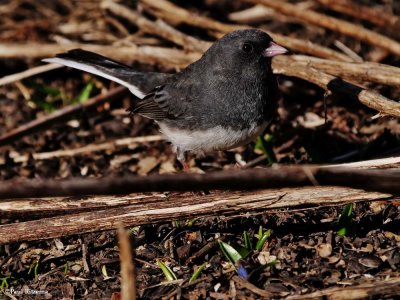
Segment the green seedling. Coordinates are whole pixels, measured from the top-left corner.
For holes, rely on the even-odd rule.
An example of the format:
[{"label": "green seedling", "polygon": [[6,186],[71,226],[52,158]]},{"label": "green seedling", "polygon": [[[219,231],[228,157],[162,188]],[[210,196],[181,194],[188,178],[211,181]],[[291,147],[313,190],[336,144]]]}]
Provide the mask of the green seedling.
[{"label": "green seedling", "polygon": [[235,270],[240,277],[247,279],[249,275],[248,274],[246,267],[246,263],[241,254],[233,247],[228,244],[223,242],[224,241],[219,241],[219,244],[222,251],[226,257],[231,263],[234,266]]},{"label": "green seedling", "polygon": [[107,280],[111,278],[108,274],[107,270],[106,265],[103,265],[101,271],[103,275],[105,281],[106,280]]},{"label": "green seedling", "polygon": [[251,239],[246,231],[244,231],[243,234],[244,247],[249,251],[252,251],[253,249],[253,247]]},{"label": "green seedling", "polygon": [[12,276],[8,276],[0,278],[1,283],[0,286],[0,290],[4,290],[2,289],[7,288],[9,287],[8,281],[11,277]]},{"label": "green seedling", "polygon": [[38,275],[39,259],[35,261],[30,265],[30,267],[28,273],[28,275],[29,273],[30,275],[33,270],[34,277],[36,281]]},{"label": "green seedling", "polygon": [[83,103],[87,101],[90,97],[91,94],[93,90],[94,85],[93,82],[89,82],[82,90],[78,96],[74,99],[73,103]]},{"label": "green seedling", "polygon": [[193,218],[195,219],[191,219],[186,222],[186,224],[188,227],[192,227],[196,221],[200,219],[201,218]]},{"label": "green seedling", "polygon": [[258,136],[255,148],[260,150],[263,152],[267,159],[268,163],[268,165],[272,165],[272,164],[277,162],[277,159],[273,151],[272,143],[273,141],[273,136],[271,135],[266,135],[266,137],[262,136]]},{"label": "green seedling", "polygon": [[62,272],[66,275],[68,273],[69,269],[69,264],[67,261],[64,266],[64,271]]},{"label": "green seedling", "polygon": [[239,260],[243,258],[242,256],[235,248],[228,244],[222,241],[218,241],[220,247],[223,253],[226,257],[235,267],[236,269],[236,265]]},{"label": "green seedling", "polygon": [[161,269],[164,275],[167,280],[168,281],[172,281],[177,280],[177,276],[176,275],[165,263],[161,261],[157,261],[157,264]]},{"label": "green seedling", "polygon": [[205,268],[207,264],[206,262],[205,262],[196,269],[190,279],[189,282],[190,283],[196,280],[197,280],[201,273]]},{"label": "green seedling", "polygon": [[271,230],[269,229],[264,232],[262,226],[259,227],[258,236],[258,240],[255,248],[256,248],[257,252],[258,251],[262,250],[267,240],[270,236],[271,234]]},{"label": "green seedling", "polygon": [[343,211],[340,216],[339,221],[339,228],[338,232],[337,232],[339,236],[345,236],[350,230],[352,223],[353,205],[354,204],[350,203],[346,205]]}]

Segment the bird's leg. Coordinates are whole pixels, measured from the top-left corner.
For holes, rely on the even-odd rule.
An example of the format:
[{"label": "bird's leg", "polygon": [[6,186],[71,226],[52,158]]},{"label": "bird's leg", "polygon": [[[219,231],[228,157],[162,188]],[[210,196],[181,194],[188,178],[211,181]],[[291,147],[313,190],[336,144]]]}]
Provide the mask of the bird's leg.
[{"label": "bird's leg", "polygon": [[178,147],[177,150],[177,158],[178,160],[181,164],[182,165],[185,172],[189,172],[190,170],[190,168],[186,161],[185,152],[181,150]]},{"label": "bird's leg", "polygon": [[185,160],[179,162],[182,164],[182,165],[185,172],[189,172],[190,171],[190,167],[189,166],[186,162]]}]

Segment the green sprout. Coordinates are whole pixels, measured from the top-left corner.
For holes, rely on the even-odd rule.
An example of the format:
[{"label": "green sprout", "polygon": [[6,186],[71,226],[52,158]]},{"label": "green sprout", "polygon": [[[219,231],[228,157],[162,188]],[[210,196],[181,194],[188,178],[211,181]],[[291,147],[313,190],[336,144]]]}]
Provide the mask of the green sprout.
[{"label": "green sprout", "polygon": [[205,268],[207,264],[206,262],[205,262],[196,269],[190,279],[189,282],[190,283],[196,280],[197,280],[201,273]]},{"label": "green sprout", "polygon": [[266,135],[265,137],[263,136],[259,136],[257,139],[257,140],[255,148],[261,150],[264,154],[265,155],[268,162],[268,165],[272,165],[272,164],[277,162],[277,159],[274,152],[273,151],[272,143],[273,141],[273,136],[271,135]]},{"label": "green sprout", "polygon": [[354,204],[350,203],[346,205],[343,211],[340,216],[339,221],[339,228],[338,232],[337,232],[339,236],[345,236],[350,230],[352,223],[353,205]]},{"label": "green sprout", "polygon": [[1,283],[0,286],[0,290],[4,290],[2,289],[7,288],[9,287],[8,281],[11,277],[12,276],[8,276],[0,278]]},{"label": "green sprout", "polygon": [[172,270],[172,269],[167,266],[164,262],[158,260],[157,263],[157,264],[161,269],[164,275],[168,282],[169,281],[173,281],[178,279],[176,275]]},{"label": "green sprout", "polygon": [[264,232],[262,226],[259,227],[258,236],[258,240],[255,248],[256,248],[257,252],[258,251],[262,250],[267,240],[270,236],[271,234],[271,230],[269,229]]}]

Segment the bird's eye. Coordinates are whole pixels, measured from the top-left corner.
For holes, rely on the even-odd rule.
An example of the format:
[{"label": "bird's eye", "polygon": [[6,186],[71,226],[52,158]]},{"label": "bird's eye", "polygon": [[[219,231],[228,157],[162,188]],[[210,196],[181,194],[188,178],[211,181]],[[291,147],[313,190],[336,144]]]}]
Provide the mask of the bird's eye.
[{"label": "bird's eye", "polygon": [[249,43],[244,43],[242,47],[242,50],[246,53],[252,53],[254,49],[253,45]]}]

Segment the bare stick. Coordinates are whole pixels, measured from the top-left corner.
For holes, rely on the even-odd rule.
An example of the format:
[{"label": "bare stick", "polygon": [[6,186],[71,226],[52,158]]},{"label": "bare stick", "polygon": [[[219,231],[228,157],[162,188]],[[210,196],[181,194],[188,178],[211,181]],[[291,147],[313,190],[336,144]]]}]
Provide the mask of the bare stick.
[{"label": "bare stick", "polygon": [[285,299],[290,300],[313,299],[324,299],[347,300],[351,300],[373,298],[381,298],[378,296],[386,296],[384,297],[392,296],[397,297],[400,293],[400,277],[396,277],[394,278],[390,278],[384,279],[380,281],[368,282],[361,283],[357,285],[345,287],[334,287],[320,290],[312,293],[300,295],[295,295],[286,297]]},{"label": "bare stick", "polygon": [[237,283],[240,287],[245,288],[255,294],[263,298],[264,299],[272,299],[274,295],[274,294],[270,292],[257,287],[248,281],[236,275],[232,277],[232,280]]},{"label": "bare stick", "polygon": [[[175,5],[165,0],[141,0],[141,4],[156,16],[165,20],[169,23],[174,24],[181,23],[209,30],[225,33],[244,28],[250,28],[246,26],[222,23],[206,17],[198,15]],[[349,57],[331,49],[312,43],[312,42],[285,36],[279,34],[268,32],[276,42],[288,48],[319,57],[336,59],[342,61],[353,61]]]},{"label": "bare stick", "polygon": [[49,127],[51,125],[66,119],[78,112],[94,107],[98,106],[108,101],[111,101],[127,93],[127,89],[123,87],[119,87],[110,91],[106,94],[96,96],[83,103],[68,106],[61,109],[42,118],[37,119],[27,123],[7,133],[0,137],[0,146],[8,144],[21,138],[22,137],[32,133],[41,129]]},{"label": "bare stick", "polygon": [[[124,138],[98,144],[92,144],[85,146],[77,148],[72,149],[58,150],[49,152],[35,153],[31,154],[34,160],[43,160],[62,157],[69,157],[81,154],[86,153],[109,150],[113,150],[129,146],[136,144],[152,142],[161,141],[166,139],[160,135],[153,135],[151,136],[143,136],[128,138]],[[30,154],[22,155],[12,155],[11,153],[10,158],[13,159],[14,163],[23,163],[29,161]],[[0,165],[4,164],[5,160],[2,158],[0,158]]]},{"label": "bare stick", "polygon": [[0,79],[0,86],[8,84],[17,81],[36,75],[50,71],[56,69],[64,67],[62,65],[52,64],[46,64],[48,65],[43,65],[31,68],[22,72],[17,73],[10,75],[5,76],[1,78]]},{"label": "bare stick", "polygon": [[300,10],[294,5],[284,1],[266,0],[246,0],[244,1],[257,4],[261,4],[274,9],[278,12],[288,16],[294,17],[304,22],[323,27],[343,34],[368,43],[377,47],[385,49],[393,54],[400,55],[400,43],[394,40],[375,32],[342,20],[309,10]]},{"label": "bare stick", "polygon": [[[123,206],[118,204],[120,197],[112,196],[108,201],[109,207],[105,201],[102,207],[93,206],[97,201],[98,197],[90,197],[86,199],[72,200],[71,198],[54,200],[54,208],[48,202],[46,211],[62,206],[66,207],[63,211],[58,211],[59,216],[4,225],[0,225],[0,244],[6,244],[19,241],[44,239],[114,229],[119,221],[126,226],[151,224],[179,219],[218,215],[232,216],[249,215],[281,208],[287,209],[300,207],[309,207],[337,205],[353,202],[366,201],[388,201],[397,199],[387,194],[366,192],[352,189],[337,187],[306,187],[304,188],[289,188],[251,191],[247,192],[241,191],[216,191],[204,196],[193,196],[192,192],[181,194],[170,194],[168,198],[164,194],[154,195],[124,196],[126,202]],[[41,204],[45,199],[31,199],[30,209],[34,215],[40,213],[40,209],[46,206]],[[8,208],[10,215],[17,210],[19,201],[25,202],[29,200],[13,200],[14,204]],[[72,210],[68,207],[68,203],[81,206],[81,213],[71,214]],[[0,201],[0,211],[7,210]]]},{"label": "bare stick", "polygon": [[388,12],[381,9],[373,8],[365,5],[357,4],[352,1],[346,0],[317,0],[317,2],[335,11],[349,15],[358,19],[365,20],[376,25],[383,27],[391,27],[400,26],[400,18]]},{"label": "bare stick", "polygon": [[94,194],[101,195],[127,194],[137,192],[176,191],[211,190],[216,189],[247,190],[269,188],[308,186],[314,184],[344,186],[382,192],[395,193],[400,193],[400,170],[360,170],[345,168],[322,168],[315,166],[281,166],[276,168],[262,169],[251,169],[227,172],[216,172],[204,174],[183,174],[167,175],[131,176],[100,178],[76,178],[64,180],[33,180],[29,181],[13,180],[3,182],[0,188],[0,198],[16,198],[58,196],[77,196]]},{"label": "bare stick", "polygon": [[[80,197],[64,199],[63,197],[42,198],[14,199],[0,200],[0,216],[5,218],[50,216],[57,215],[64,215],[68,213],[73,213],[100,210],[108,208],[114,208],[127,206],[137,204],[149,203],[153,201],[157,202],[162,195],[130,195],[126,196],[112,196]],[[380,193],[367,193],[363,191],[353,190],[346,188],[334,188],[336,193],[341,195],[340,199],[348,201],[352,199],[374,199],[375,196],[381,199],[385,196]],[[372,168],[378,168],[394,166],[400,163],[400,157],[395,160],[391,160],[365,161],[364,164],[360,163],[337,165],[331,167]],[[313,200],[318,201],[325,201],[324,198],[327,194],[325,187],[302,188],[303,193],[311,192],[317,188],[319,196]],[[290,189],[288,193],[298,193],[297,189]],[[177,195],[173,197],[185,199],[186,195]],[[237,193],[230,191],[233,195]],[[179,202],[181,200],[175,199]]]},{"label": "bare stick", "polygon": [[400,157],[392,157],[388,158],[385,158],[369,160],[347,163],[333,165],[329,165],[326,167],[338,167],[355,168],[366,169],[377,168],[381,169],[386,168],[396,168],[400,167]]},{"label": "bare stick", "polygon": [[302,63],[292,63],[291,65],[281,62],[279,59],[274,62],[274,72],[296,77],[304,79],[317,85],[326,90],[333,91],[331,92],[342,94],[351,99],[357,100],[365,105],[378,111],[384,114],[400,117],[400,103],[389,99],[372,90],[367,90],[340,79],[334,76],[324,73],[312,68],[304,66]]},{"label": "bare stick", "polygon": [[[8,58],[37,59],[51,57],[58,53],[67,51],[74,48],[80,48],[98,53],[111,58],[129,63],[134,61],[151,64],[159,65],[170,68],[183,67],[199,58],[199,54],[192,52],[187,53],[181,50],[168,48],[148,46],[137,46],[133,45],[129,47],[119,47],[117,52],[114,47],[99,45],[72,43],[67,45],[53,44],[40,44],[32,43],[24,44],[2,43],[0,46],[0,58],[4,59]],[[26,51],[26,49],[30,49],[30,51]]]},{"label": "bare stick", "polygon": [[283,56],[274,58],[273,62],[283,64],[290,66],[294,63],[297,65],[301,64],[305,67],[314,68],[332,75],[345,78],[346,79],[355,79],[359,81],[368,81],[396,87],[400,86],[400,68],[388,65],[370,62],[356,63],[347,63],[331,60],[322,59],[308,56],[298,55],[293,55],[289,56]]},{"label": "bare stick", "polygon": [[122,223],[118,223],[118,231],[119,248],[121,271],[121,300],[136,300],[136,283],[135,268],[133,263],[132,254],[132,250],[130,244],[129,237],[127,232],[123,227]]},{"label": "bare stick", "polygon": [[256,5],[254,6],[240,11],[236,11],[228,15],[229,20],[243,24],[245,24],[264,21],[273,19],[276,15],[274,10],[270,8],[266,7],[262,5]]}]

